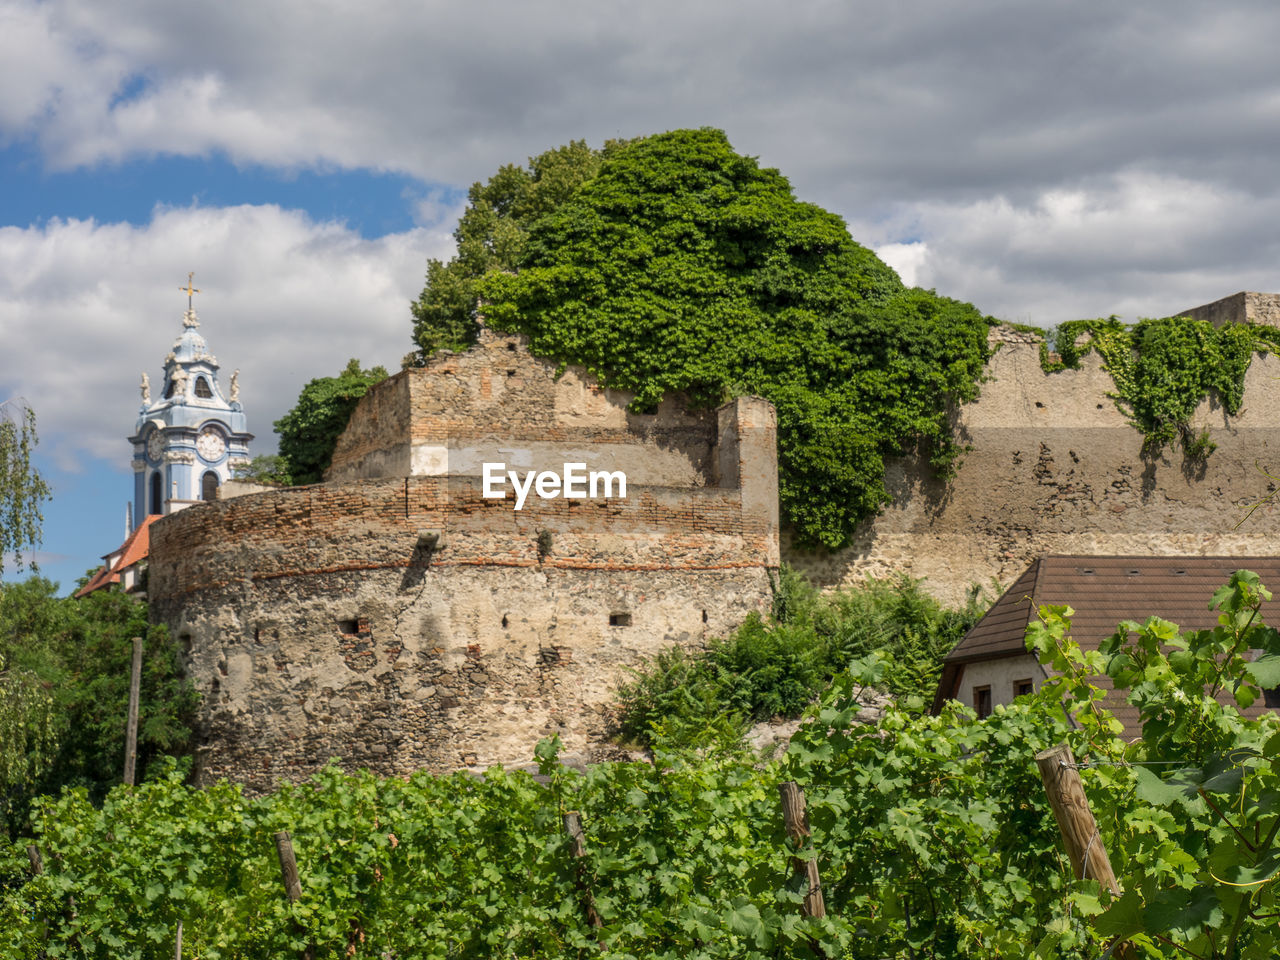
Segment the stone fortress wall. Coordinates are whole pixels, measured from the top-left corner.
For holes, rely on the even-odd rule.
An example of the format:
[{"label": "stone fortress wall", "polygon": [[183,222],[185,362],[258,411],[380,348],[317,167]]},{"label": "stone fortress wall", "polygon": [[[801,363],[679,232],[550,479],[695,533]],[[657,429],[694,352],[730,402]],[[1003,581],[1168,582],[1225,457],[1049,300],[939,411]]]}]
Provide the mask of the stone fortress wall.
[{"label": "stone fortress wall", "polygon": [[[943,485],[919,461],[906,459],[890,464],[889,488],[896,501],[860,529],[853,546],[834,554],[807,553],[784,545],[783,558],[826,586],[854,582],[867,575],[905,574],[925,579],[924,586],[948,602],[960,602],[971,584],[1008,586],[1038,556],[1045,554],[1266,555],[1280,552],[1280,508],[1265,505],[1236,530],[1247,508],[1275,488],[1257,468],[1259,464],[1280,477],[1280,357],[1255,357],[1247,374],[1243,405],[1237,416],[1229,418],[1213,396],[1201,403],[1191,422],[1207,429],[1217,448],[1203,463],[1186,462],[1180,451],[1166,449],[1161,457],[1143,457],[1143,435],[1126,421],[1109,395],[1115,387],[1096,353],[1083,358],[1080,369],[1046,374],[1039,364],[1039,338],[998,326],[990,334],[996,349],[978,400],[958,411],[957,435],[971,447],[952,483]],[[1237,319],[1280,327],[1280,294],[1241,293],[1180,313],[1220,323]]]},{"label": "stone fortress wall", "polygon": [[[627,666],[673,641],[693,645],[733,629],[751,611],[768,607],[772,571],[783,558],[827,586],[898,573],[920,578],[941,599],[960,603],[971,584],[1007,586],[1040,554],[1265,555],[1280,552],[1280,509],[1266,505],[1235,530],[1246,509],[1274,488],[1255,464],[1280,472],[1280,358],[1254,358],[1239,415],[1228,417],[1212,396],[1194,414],[1218,446],[1205,462],[1187,462],[1177,450],[1144,457],[1142,436],[1114,406],[1112,380],[1092,353],[1076,369],[1046,375],[1039,365],[1039,338],[998,326],[981,398],[957,412],[957,436],[970,447],[954,480],[944,485],[918,460],[903,458],[888,467],[894,502],[861,528],[852,547],[831,555],[778,545],[775,422],[770,404],[749,397],[716,410],[688,413],[671,401],[649,416],[627,413],[628,394],[600,389],[588,375],[531,358],[518,338],[485,332],[476,348],[391,377],[365,397],[338,445],[328,482],[200,505],[153,524],[149,595],[156,615],[189,644],[188,667],[204,698],[200,777],[232,776],[263,790],[280,777],[302,778],[331,755],[386,773],[528,761],[537,738],[559,732],[570,752],[600,757],[608,703]],[[480,465],[490,459],[513,468],[557,470],[570,459],[628,474],[626,500],[529,500],[519,513],[510,501],[481,497]],[[1243,293],[1183,314],[1280,325],[1280,295]]]},{"label": "stone fortress wall", "polygon": [[[186,644],[189,672],[203,696],[198,775],[203,782],[225,775],[260,790],[307,775],[332,756],[387,774],[530,761],[536,740],[558,732],[570,753],[600,757],[610,701],[626,667],[672,642],[691,645],[732,630],[749,612],[768,609],[772,571],[779,565],[775,419],[771,404],[751,397],[690,415],[671,402],[649,416],[626,412],[627,394],[599,389],[584,373],[532,358],[517,338],[484,331],[477,347],[398,374],[369,391],[338,444],[328,480],[322,484],[261,492],[192,507],[152,526],[149,596],[154,614]],[[626,498],[529,499],[518,512],[513,500],[482,497],[481,463],[504,461],[511,470],[561,470],[566,461],[627,474]]]}]

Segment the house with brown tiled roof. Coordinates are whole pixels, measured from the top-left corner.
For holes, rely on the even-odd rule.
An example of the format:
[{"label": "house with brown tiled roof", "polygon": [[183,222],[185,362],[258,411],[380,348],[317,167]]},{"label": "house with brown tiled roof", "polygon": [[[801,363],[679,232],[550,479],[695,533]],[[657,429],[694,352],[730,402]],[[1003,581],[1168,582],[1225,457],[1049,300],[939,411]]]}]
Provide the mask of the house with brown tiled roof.
[{"label": "house with brown tiled roof", "polygon": [[[1122,620],[1144,621],[1154,615],[1177,624],[1185,631],[1216,627],[1218,611],[1209,609],[1210,597],[1238,569],[1252,570],[1280,597],[1280,557],[1132,556],[1044,556],[1034,561],[946,657],[932,712],[938,712],[946,700],[957,699],[971,706],[981,715],[1038,687],[1047,677],[1046,669],[1025,647],[1025,632],[1041,604],[1068,605],[1074,609],[1071,635],[1083,649],[1095,649],[1114,632]],[[1109,678],[1099,677],[1096,683],[1109,692],[1104,705],[1125,725],[1126,739],[1139,735],[1137,711],[1113,692]],[[1265,622],[1280,623],[1280,599],[1264,603],[1261,613]],[[1244,713],[1252,715],[1280,704],[1274,691],[1266,691],[1266,696]]]},{"label": "house with brown tiled roof", "polygon": [[141,587],[141,578],[149,552],[149,530],[152,523],[160,519],[160,515],[151,515],[144,518],[141,524],[132,531],[120,547],[103,557],[104,563],[73,596],[80,598],[118,583],[125,592],[137,592]]}]

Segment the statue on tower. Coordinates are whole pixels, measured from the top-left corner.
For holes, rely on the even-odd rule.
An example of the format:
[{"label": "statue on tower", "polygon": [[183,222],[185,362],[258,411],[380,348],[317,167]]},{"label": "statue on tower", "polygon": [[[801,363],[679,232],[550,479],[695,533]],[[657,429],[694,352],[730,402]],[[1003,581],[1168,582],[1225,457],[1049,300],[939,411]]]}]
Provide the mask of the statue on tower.
[{"label": "statue on tower", "polygon": [[149,377],[145,371],[141,376],[140,388],[142,400],[144,405],[148,405],[151,403],[150,382]]},{"label": "statue on tower", "polygon": [[233,373],[230,380],[230,402],[234,403],[239,401],[239,386],[238,379],[240,371],[237,367]]}]

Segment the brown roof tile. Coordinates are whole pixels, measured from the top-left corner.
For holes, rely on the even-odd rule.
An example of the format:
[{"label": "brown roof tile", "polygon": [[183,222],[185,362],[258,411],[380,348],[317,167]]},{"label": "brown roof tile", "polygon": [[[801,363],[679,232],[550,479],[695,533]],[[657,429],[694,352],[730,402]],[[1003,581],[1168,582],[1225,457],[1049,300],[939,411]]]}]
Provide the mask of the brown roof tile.
[{"label": "brown roof tile", "polygon": [[81,598],[97,590],[120,582],[122,571],[148,557],[149,553],[149,527],[155,520],[160,519],[159,515],[149,515],[129,535],[121,547],[104,556],[104,561],[118,554],[118,558],[114,564],[105,564],[73,595],[77,598]]}]

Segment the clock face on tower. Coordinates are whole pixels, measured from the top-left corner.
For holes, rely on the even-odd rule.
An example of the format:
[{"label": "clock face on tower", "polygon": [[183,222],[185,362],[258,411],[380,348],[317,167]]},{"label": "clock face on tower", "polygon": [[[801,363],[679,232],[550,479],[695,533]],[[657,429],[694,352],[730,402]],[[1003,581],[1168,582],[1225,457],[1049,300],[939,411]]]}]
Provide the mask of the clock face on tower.
[{"label": "clock face on tower", "polygon": [[220,433],[212,428],[206,428],[198,437],[196,441],[197,451],[206,462],[214,462],[220,459],[225,451],[225,443]]},{"label": "clock face on tower", "polygon": [[153,429],[148,436],[146,443],[147,457],[154,462],[158,462],[162,459],[164,451],[164,440],[162,432],[158,429]]}]

